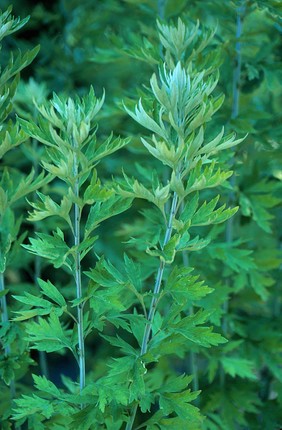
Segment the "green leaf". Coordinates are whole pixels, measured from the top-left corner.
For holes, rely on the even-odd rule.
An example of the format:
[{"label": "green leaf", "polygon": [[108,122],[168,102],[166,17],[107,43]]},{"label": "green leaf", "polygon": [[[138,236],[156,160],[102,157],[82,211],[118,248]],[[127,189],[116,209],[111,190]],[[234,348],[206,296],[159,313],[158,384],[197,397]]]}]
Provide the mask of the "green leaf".
[{"label": "green leaf", "polygon": [[[214,161],[202,170],[202,163],[200,160],[192,171],[190,172],[185,190],[185,194],[188,195],[193,192],[198,191],[209,188],[213,188],[223,184],[233,173],[232,171],[223,172],[219,167],[215,172],[215,167],[216,163]],[[187,174],[190,170],[190,167],[183,172],[183,176]]]},{"label": "green leaf", "polygon": [[146,112],[143,107],[141,99],[140,99],[138,104],[135,108],[135,112],[131,112],[124,104],[124,107],[125,111],[137,122],[154,133],[158,134],[161,137],[166,140],[166,131],[164,127],[158,125]]},{"label": "green leaf", "polygon": [[252,250],[235,248],[235,243],[231,244],[225,243],[227,244],[212,244],[208,249],[209,253],[212,258],[221,260],[222,261],[233,270],[239,273],[243,270],[248,271],[257,268],[251,256],[253,252]]},{"label": "green leaf", "polygon": [[62,307],[66,306],[66,302],[64,297],[63,296],[55,286],[48,280],[47,282],[41,279],[37,279],[37,281],[43,294],[47,297],[48,297],[52,300],[57,304]]},{"label": "green leaf", "polygon": [[197,236],[193,239],[190,240],[190,234],[187,232],[182,235],[182,236],[177,247],[177,252],[188,251],[196,251],[200,250],[205,247],[210,243],[210,239],[209,238],[205,239],[202,239]]},{"label": "green leaf", "polygon": [[124,274],[120,273],[118,269],[108,262],[102,257],[96,264],[95,268],[90,271],[84,273],[94,282],[90,282],[88,290],[88,294],[90,298],[90,305],[93,310],[104,319],[105,315],[109,312],[112,316],[119,312],[124,311],[130,306],[132,294],[130,292],[128,288],[125,288],[127,280]]},{"label": "green leaf", "polygon": [[146,200],[154,204],[159,208],[162,213],[164,213],[164,207],[165,203],[169,200],[170,194],[170,186],[169,184],[163,187],[159,183],[156,188],[151,190],[147,189],[144,185],[135,179],[130,178],[124,174],[125,182],[118,186],[118,192],[123,196],[129,198],[138,198]]},{"label": "green leaf", "polygon": [[202,205],[197,211],[194,215],[192,219],[192,226],[201,226],[205,225],[216,224],[224,222],[231,217],[238,211],[238,207],[232,209],[228,209],[224,210],[226,205],[222,205],[222,206],[215,210],[213,209],[215,208],[220,196],[213,199],[208,203],[205,201]]},{"label": "green leaf", "polygon": [[190,274],[193,268],[183,267],[179,267],[175,266],[169,275],[165,287],[165,291],[169,292],[177,303],[182,304],[187,303],[187,301],[194,301],[199,300],[211,293],[214,290],[204,285],[204,281],[198,281],[199,275],[194,276]]},{"label": "green leaf", "polygon": [[49,394],[57,399],[59,399],[61,396],[60,390],[58,389],[54,383],[49,380],[44,376],[38,376],[33,374],[32,376],[35,384],[35,388],[40,391],[45,392],[43,393]]},{"label": "green leaf", "polygon": [[253,380],[257,379],[257,377],[254,372],[255,370],[255,363],[250,360],[239,357],[225,356],[221,358],[220,359],[225,372],[234,378],[236,376],[238,376],[242,378],[252,379]]},{"label": "green leaf", "polygon": [[42,187],[48,183],[53,179],[52,175],[48,175],[44,176],[44,172],[41,172],[34,180],[35,173],[33,168],[30,173],[26,176],[22,178],[13,191],[13,193],[10,199],[10,204],[14,203],[18,200],[33,192],[35,192],[37,189]]},{"label": "green leaf", "polygon": [[183,210],[181,212],[180,218],[179,218],[183,223],[187,223],[191,221],[198,207],[199,198],[199,194],[197,191],[193,196],[188,199],[185,205]]},{"label": "green leaf", "polygon": [[265,301],[269,297],[270,293],[269,288],[270,287],[274,284],[275,284],[275,280],[266,274],[261,273],[257,270],[253,270],[249,273],[251,285],[254,290],[261,298],[261,299]]},{"label": "green leaf", "polygon": [[26,249],[33,254],[43,257],[47,259],[53,264],[56,269],[64,265],[71,269],[71,262],[69,256],[70,250],[64,240],[64,235],[61,229],[58,227],[55,233],[54,231],[52,236],[48,234],[42,233],[36,233],[37,238],[30,238],[30,245],[21,245]]},{"label": "green leaf", "polygon": [[48,309],[50,309],[52,305],[49,301],[39,297],[33,295],[29,293],[25,292],[24,295],[20,296],[13,296],[14,298],[22,303],[27,304],[31,306],[40,307]]},{"label": "green leaf", "polygon": [[[18,311],[14,312],[21,315],[16,317],[12,320],[17,321],[23,321],[39,316],[49,315],[52,310],[52,307],[51,304],[49,308],[42,309],[36,308],[38,309],[26,310],[25,310]],[[20,296],[14,296],[18,301]]]},{"label": "green leaf", "polygon": [[197,420],[200,422],[203,420],[200,414],[199,409],[192,405],[188,403],[194,397],[190,395],[190,389],[188,392],[184,392],[176,394],[174,393],[172,394],[170,393],[160,396],[160,407],[163,411],[165,415],[169,415],[170,413],[175,412],[181,419],[186,421],[189,420]]},{"label": "green leaf", "polygon": [[3,289],[5,290],[1,290],[0,293],[0,298],[4,297],[5,295],[9,293],[9,289]]},{"label": "green leaf", "polygon": [[124,261],[125,267],[124,267],[129,280],[136,290],[138,292],[142,290],[141,268],[141,265],[135,262],[125,254],[124,255]]},{"label": "green leaf", "polygon": [[110,369],[108,376],[110,378],[114,377],[114,380],[117,376],[119,382],[122,378],[126,378],[125,380],[129,382],[132,382],[132,377],[130,377],[131,374],[135,364],[136,358],[132,356],[125,356],[127,357],[113,358],[112,361],[107,365],[111,368]]},{"label": "green leaf", "polygon": [[175,256],[176,252],[176,248],[178,244],[180,239],[180,235],[176,234],[174,234],[167,243],[162,250],[158,249],[157,247],[151,248],[148,247],[146,251],[149,255],[160,258],[160,260],[168,264],[169,264],[173,263]]},{"label": "green leaf", "polygon": [[101,186],[100,180],[97,177],[97,172],[95,169],[92,174],[91,182],[84,192],[84,196],[83,198],[84,204],[88,204],[91,205],[95,203],[96,202],[104,201],[108,199],[108,198],[112,196],[113,192],[112,190],[109,190]]},{"label": "green leaf", "polygon": [[71,341],[72,330],[68,330],[64,328],[59,319],[57,315],[52,311],[50,315],[46,320],[40,317],[37,322],[33,321],[26,324],[27,339],[33,344],[32,349],[36,348],[40,351],[52,352],[59,351],[64,348],[67,348],[73,351],[72,340]]},{"label": "green leaf", "polygon": [[102,337],[106,340],[112,345],[117,347],[121,349],[121,350],[124,354],[129,355],[138,356],[138,353],[136,349],[134,348],[128,343],[117,335],[116,337],[103,335],[99,335]]},{"label": "green leaf", "polygon": [[78,251],[80,255],[80,261],[82,261],[85,256],[92,250],[93,250],[93,246],[96,241],[97,241],[98,237],[99,236],[95,236],[91,237],[88,237],[88,238],[81,241],[78,247],[74,246],[70,249],[70,253],[72,253],[75,259],[76,250],[77,251]]},{"label": "green leaf", "polygon": [[207,318],[207,315],[203,312],[199,311],[194,315],[183,318],[178,324],[174,324],[168,329],[168,333],[177,333],[183,336],[190,341],[207,348],[221,344],[228,341],[218,333],[213,333],[213,327],[198,327],[199,324],[203,324]]},{"label": "green leaf", "polygon": [[44,219],[50,216],[57,216],[63,218],[67,222],[70,227],[72,225],[71,220],[69,214],[72,206],[72,202],[69,195],[68,196],[64,196],[62,200],[60,205],[53,201],[50,196],[46,196],[39,192],[37,192],[38,197],[40,198],[41,202],[36,202],[34,203],[28,202],[34,209],[33,213],[29,212],[29,216],[28,221],[39,221]]},{"label": "green leaf", "polygon": [[129,389],[129,403],[133,402],[134,400],[138,400],[141,398],[145,396],[145,387],[144,376],[147,372],[147,370],[143,361],[140,358],[135,360],[133,368],[131,374]]},{"label": "green leaf", "polygon": [[1,378],[2,378],[6,385],[10,385],[15,378],[15,370],[19,369],[20,365],[17,361],[18,357],[16,357],[11,355],[9,356],[4,356],[1,358],[0,365],[0,372]]},{"label": "green leaf", "polygon": [[85,156],[93,163],[97,164],[100,160],[109,155],[119,150],[125,146],[130,142],[130,138],[123,139],[119,138],[112,139],[112,136],[105,140],[107,141],[101,142],[97,148],[95,148],[95,153],[92,148],[91,150],[91,145],[85,153]]},{"label": "green leaf", "polygon": [[163,415],[167,416],[172,413],[176,413],[181,420],[196,422],[201,423],[203,419],[198,408],[189,403],[194,400],[198,397],[199,392],[191,393],[190,389],[185,389],[191,381],[191,377],[184,376],[180,376],[175,378],[171,377],[168,382],[164,384],[161,388],[159,396],[159,404]]},{"label": "green leaf", "polygon": [[101,286],[106,287],[113,287],[116,285],[123,285],[126,280],[125,276],[111,263],[102,256],[96,264],[95,268],[90,271],[84,273],[96,283]]},{"label": "green leaf", "polygon": [[92,231],[98,227],[101,222],[107,219],[117,215],[127,210],[131,205],[133,199],[124,199],[123,197],[115,196],[111,196],[109,199],[103,202],[98,202],[91,206],[89,214],[86,222],[85,229],[85,239],[90,235]]},{"label": "green leaf", "polygon": [[164,164],[174,169],[182,156],[183,148],[176,148],[173,146],[169,147],[164,141],[158,141],[153,134],[152,140],[153,146],[148,141],[141,137],[141,141],[148,151],[156,158]]},{"label": "green leaf", "polygon": [[51,402],[49,400],[43,399],[34,394],[30,396],[26,395],[22,395],[22,397],[14,400],[17,406],[14,410],[13,419],[18,420],[23,418],[27,419],[28,417],[38,413],[42,415],[47,419],[51,418],[54,412],[54,409]]}]

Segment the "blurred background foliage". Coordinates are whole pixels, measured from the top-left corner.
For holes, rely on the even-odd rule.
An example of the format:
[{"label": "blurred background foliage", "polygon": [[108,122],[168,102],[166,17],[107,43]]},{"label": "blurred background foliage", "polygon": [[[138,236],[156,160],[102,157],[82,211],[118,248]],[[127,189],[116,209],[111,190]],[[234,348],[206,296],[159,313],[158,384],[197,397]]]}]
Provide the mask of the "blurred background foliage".
[{"label": "blurred background foliage", "polygon": [[[140,130],[124,112],[121,101],[132,98],[136,100],[144,91],[144,87],[159,64],[155,59],[159,49],[157,34],[156,19],[176,21],[179,15],[186,22],[194,24],[199,20],[201,28],[211,29],[215,34],[204,54],[219,52],[215,60],[221,63],[218,91],[225,94],[225,103],[216,115],[209,132],[212,136],[223,124],[226,129],[247,137],[236,151],[225,156],[235,172],[233,181],[223,192],[225,201],[233,205],[240,204],[239,212],[226,227],[217,227],[207,232],[214,240],[211,246],[193,255],[189,262],[215,291],[202,301],[201,306],[214,309],[211,319],[230,340],[230,346],[212,349],[204,354],[195,348],[186,367],[194,376],[194,389],[201,388],[200,408],[209,416],[206,429],[277,429],[282,422],[281,261],[282,236],[281,231],[281,203],[282,157],[281,145],[282,49],[282,6],[280,1],[164,0],[52,0],[41,1],[13,0],[13,12],[14,16],[31,16],[27,25],[14,35],[7,37],[3,43],[1,65],[6,63],[11,51],[31,49],[40,43],[40,51],[33,63],[22,72],[20,84],[14,100],[14,111],[23,117],[36,119],[33,98],[40,104],[54,92],[70,95],[84,94],[92,83],[98,97],[106,90],[106,103],[101,112],[98,136],[108,135],[113,129],[115,135],[134,136],[129,146],[100,164],[99,173],[105,180],[121,173],[123,167],[127,174],[142,178],[142,164],[152,163],[152,168],[159,169],[159,165],[147,157],[137,137]],[[119,264],[124,251],[131,252],[124,243],[136,228],[147,228],[138,211],[146,209],[146,204],[137,200],[131,211],[102,224],[97,254],[104,253],[114,262]],[[36,170],[43,155],[38,142],[27,142],[4,159],[6,164],[25,172],[29,171],[32,164]],[[8,275],[15,292],[24,285],[33,288],[34,267],[26,268],[32,258],[22,251],[22,257]],[[102,372],[104,355],[111,355],[108,345],[101,345],[93,338],[88,340],[88,347],[93,353],[93,361],[101,361],[95,372]],[[67,356],[55,363],[49,360],[49,369],[52,379],[59,383],[59,373],[68,374]],[[53,182],[46,186],[45,193],[60,196],[65,194],[61,184]],[[236,367],[237,357],[246,358],[246,370]],[[66,291],[71,280],[62,272],[60,280]],[[52,281],[51,269],[40,262],[42,273],[46,272]],[[1,0],[1,9],[5,10],[10,4],[10,0]],[[91,266],[96,259],[93,254],[85,264]],[[44,228],[50,231],[53,227],[49,221]],[[234,97],[240,100],[234,112]],[[241,26],[241,34],[238,40],[238,21]],[[206,60],[202,55],[197,61],[201,64]],[[254,368],[255,380],[249,375]],[[24,223],[24,228],[33,229],[30,225]],[[240,55],[240,66],[238,70],[238,51]],[[133,216],[139,219],[132,225]],[[18,211],[26,204],[22,201]],[[226,355],[230,360],[222,360]]]}]

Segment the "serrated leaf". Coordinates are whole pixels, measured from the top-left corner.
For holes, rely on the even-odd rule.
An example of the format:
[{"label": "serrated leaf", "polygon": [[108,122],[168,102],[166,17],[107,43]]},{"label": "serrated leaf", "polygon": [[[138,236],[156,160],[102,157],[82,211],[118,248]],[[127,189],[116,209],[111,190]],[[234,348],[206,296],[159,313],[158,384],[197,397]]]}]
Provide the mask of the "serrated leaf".
[{"label": "serrated leaf", "polygon": [[62,307],[66,306],[66,302],[64,297],[63,296],[55,286],[48,280],[47,282],[41,279],[37,279],[37,281],[40,287],[42,292],[45,296],[50,298],[52,300],[57,304]]},{"label": "serrated leaf", "polygon": [[17,407],[14,411],[13,415],[13,419],[18,420],[23,418],[27,418],[32,415],[38,413],[42,414],[45,418],[49,419],[53,415],[54,411],[52,404],[49,400],[43,399],[38,396],[34,394],[30,396],[24,395],[20,398],[15,400]]},{"label": "serrated leaf", "polygon": [[20,364],[16,361],[18,357],[12,356],[3,356],[0,361],[0,373],[1,377],[5,383],[6,385],[10,385],[15,378],[15,370],[19,368]]},{"label": "serrated leaf", "polygon": [[35,348],[41,351],[51,352],[58,351],[64,348],[69,348],[72,352],[71,330],[67,330],[64,328],[55,312],[52,312],[48,318],[49,319],[39,318],[37,322],[33,321],[26,324],[26,331],[28,340],[33,344],[33,348]]},{"label": "serrated leaf", "polygon": [[60,391],[56,386],[54,383],[49,380],[44,376],[40,376],[32,374],[34,375],[32,375],[35,385],[36,389],[38,389],[38,390],[51,395],[58,399],[62,396],[61,395]]},{"label": "serrated leaf", "polygon": [[225,372],[234,378],[236,376],[238,376],[242,378],[252,379],[253,380],[257,379],[257,377],[254,372],[255,368],[255,363],[250,360],[239,357],[225,356],[221,358],[220,359],[220,360],[223,366]]},{"label": "serrated leaf", "polygon": [[122,352],[127,355],[138,356],[138,354],[135,348],[134,348],[128,343],[119,336],[117,335],[116,337],[103,335],[99,335],[102,337],[106,340],[112,345],[117,347],[121,349]]},{"label": "serrated leaf", "polygon": [[48,234],[42,233],[36,233],[37,238],[30,238],[30,245],[21,245],[26,249],[33,254],[43,257],[49,260],[53,264],[56,269],[64,265],[71,269],[71,262],[69,256],[70,250],[64,240],[64,235],[62,231],[58,227],[55,233],[54,231],[52,236]]},{"label": "serrated leaf", "polygon": [[171,272],[167,280],[165,287],[165,291],[169,292],[175,300],[179,303],[187,303],[187,301],[194,301],[199,300],[211,293],[214,290],[204,285],[204,281],[199,281],[199,275],[194,276],[190,274],[193,269],[194,268],[180,267],[175,266]]},{"label": "serrated leaf", "polygon": [[192,223],[190,223],[194,226],[201,226],[220,223],[224,222],[231,217],[238,211],[238,207],[231,209],[232,208],[225,209],[225,204],[218,208],[219,209],[214,210],[216,206],[219,199],[219,196],[218,196],[207,203],[206,200],[198,210],[197,210],[192,219]]},{"label": "serrated leaf", "polygon": [[51,305],[50,308],[40,309],[24,310],[14,312],[21,315],[14,318],[12,319],[15,321],[24,321],[35,317],[36,316],[40,316],[49,315],[52,309]]},{"label": "serrated leaf", "polygon": [[167,244],[162,248],[164,249],[159,249],[155,247],[154,248],[150,248],[148,247],[146,251],[149,255],[157,257],[159,257],[161,261],[165,262],[165,263],[169,264],[173,263],[175,256],[176,252],[176,248],[178,244],[180,239],[180,235],[176,234],[170,238],[170,239]]},{"label": "serrated leaf", "polygon": [[37,194],[41,201],[42,202],[33,202],[35,203],[28,202],[34,209],[33,213],[29,212],[28,221],[39,221],[51,216],[56,216],[60,217],[66,221],[70,227],[71,225],[71,220],[69,214],[72,206],[72,202],[69,196],[64,196],[59,206],[55,201],[53,201],[50,196],[46,196],[41,193],[37,191]]},{"label": "serrated leaf", "polygon": [[116,196],[111,196],[109,199],[103,202],[98,202],[91,206],[89,214],[86,222],[85,229],[85,240],[91,233],[91,232],[99,226],[101,222],[109,218],[117,215],[127,210],[131,205],[133,199],[126,199],[122,197]]},{"label": "serrated leaf", "polygon": [[141,398],[145,396],[145,385],[144,376],[147,372],[147,370],[143,361],[140,358],[135,360],[131,375],[131,383],[129,386],[129,403],[130,403],[135,400],[139,400]]},{"label": "serrated leaf", "polygon": [[171,326],[172,327],[167,329],[169,333],[177,333],[183,336],[190,341],[207,348],[221,344],[228,341],[218,333],[213,333],[213,327],[197,327],[205,322],[207,318],[207,314],[204,312],[198,312],[198,313],[184,318],[178,323]]},{"label": "serrated leaf", "polygon": [[190,236],[188,232],[181,237],[177,247],[177,252],[188,251],[197,251],[202,249],[208,245],[209,245],[210,241],[209,237],[208,239],[203,239],[198,236],[190,240]]},{"label": "serrated leaf", "polygon": [[48,300],[44,299],[26,292],[21,296],[13,296],[14,298],[20,302],[31,306],[40,307],[48,309],[50,309],[52,305]]},{"label": "serrated leaf", "polygon": [[169,200],[170,194],[170,186],[169,184],[163,187],[159,185],[154,189],[150,190],[137,180],[130,178],[124,174],[125,182],[122,186],[118,186],[118,192],[123,196],[129,198],[138,198],[146,200],[156,205],[160,209],[163,214],[164,212],[164,207],[165,203]]},{"label": "serrated leaf", "polygon": [[248,271],[256,268],[256,265],[252,257],[253,250],[235,248],[234,245],[236,244],[226,244],[221,244],[211,245],[208,249],[209,253],[212,258],[220,259],[222,261],[233,270],[239,273],[243,270]]},{"label": "serrated leaf", "polygon": [[109,190],[101,186],[101,184],[98,178],[97,177],[97,173],[95,169],[92,174],[91,182],[90,182],[89,186],[85,189],[83,200],[85,204],[89,204],[91,205],[95,203],[95,202],[104,201],[108,199],[108,198],[112,196],[113,192],[112,190]]}]

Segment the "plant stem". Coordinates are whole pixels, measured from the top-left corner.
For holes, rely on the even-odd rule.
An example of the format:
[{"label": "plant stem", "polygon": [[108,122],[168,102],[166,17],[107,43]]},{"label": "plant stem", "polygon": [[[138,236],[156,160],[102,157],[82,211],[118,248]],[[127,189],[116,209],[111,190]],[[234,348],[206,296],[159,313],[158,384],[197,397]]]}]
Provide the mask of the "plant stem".
[{"label": "plant stem", "polygon": [[[4,324],[8,324],[9,320],[7,303],[6,296],[5,294],[1,299],[1,307],[2,323]],[[13,379],[10,384],[10,389],[11,399],[13,400],[15,397],[16,392],[15,387],[15,383]],[[3,292],[5,289],[5,285],[4,274],[0,272],[0,292]],[[5,345],[4,350],[5,357],[9,357],[11,353],[11,349],[9,344]]]},{"label": "plant stem", "polygon": [[[163,20],[165,16],[165,10],[166,0],[158,0],[157,7],[157,13],[160,19]],[[159,52],[161,60],[164,61],[164,50],[162,45],[160,42],[159,47]]]},{"label": "plant stem", "polygon": [[[39,362],[41,373],[44,376],[48,379],[49,379],[49,372],[46,352],[44,351],[39,351]],[[35,256],[34,265],[34,283],[37,287],[40,292],[40,288],[38,284],[38,280],[41,276],[41,258],[37,255]],[[35,174],[35,176],[38,176],[39,165],[38,160],[37,158],[34,158],[33,166]],[[38,151],[38,143],[36,139],[32,139],[32,145],[33,153],[37,153]],[[34,225],[34,230],[36,231],[40,231],[40,224],[36,221]],[[36,193],[34,193],[34,201],[36,198]],[[36,117],[36,113],[34,111],[34,117]]]},{"label": "plant stem", "polygon": [[[153,294],[148,315],[148,322],[145,329],[143,337],[141,351],[141,355],[146,354],[147,350],[149,339],[151,333],[152,325],[159,297],[158,298],[160,290],[165,266],[165,262],[161,259],[160,263],[154,288]],[[169,220],[167,227],[162,249],[168,243],[171,237],[172,231],[172,225],[176,210],[178,198],[176,192],[174,192],[170,213]]]},{"label": "plant stem", "polygon": [[[80,393],[85,386],[85,349],[84,340],[83,317],[83,302],[81,304],[82,294],[81,270],[79,244],[80,246],[80,224],[81,212],[78,203],[74,203],[74,234],[75,254],[74,258],[75,260],[75,275],[74,273],[76,288],[76,298],[80,301],[77,306],[77,317],[78,325],[77,323],[78,337],[78,346],[79,368],[79,377]],[[74,147],[74,175],[75,179],[74,188],[74,193],[78,200],[79,197],[79,188],[78,165],[78,161],[77,152],[78,149],[76,141]]]},{"label": "plant stem", "polygon": [[[3,324],[8,323],[8,312],[6,296],[5,294],[1,299],[1,310],[2,322]],[[3,292],[5,289],[4,274],[2,273],[0,273],[0,292]],[[6,345],[4,349],[5,355],[6,356],[8,356],[10,353],[10,345]]]},{"label": "plant stem", "polygon": [[[142,341],[141,351],[140,355],[146,354],[148,347],[149,340],[152,328],[153,321],[157,306],[165,265],[165,261],[161,260],[158,270],[156,280],[154,287],[153,295],[150,306],[148,316],[148,321],[145,328]],[[172,233],[172,228],[173,220],[175,216],[177,208],[178,197],[176,192],[174,192],[170,211],[169,219],[162,248],[168,243],[171,237]],[[131,430],[133,426],[138,406],[137,403],[132,409],[130,417],[125,430]]]},{"label": "plant stem", "polygon": [[158,0],[158,6],[157,4],[158,14],[161,19],[164,19],[165,14],[165,10],[166,0]]},{"label": "plant stem", "polygon": [[[44,351],[39,351],[39,360],[40,370],[42,375],[49,379],[49,370],[48,365],[46,352]],[[34,283],[37,287],[40,292],[40,288],[38,284],[38,280],[41,276],[41,258],[37,255],[35,256],[34,275]],[[40,231],[37,228],[36,231]]]},{"label": "plant stem", "polygon": [[233,77],[233,97],[232,110],[231,117],[232,119],[237,117],[239,112],[240,82],[241,77],[242,59],[241,47],[241,43],[240,39],[242,35],[242,29],[243,15],[245,11],[245,0],[241,0],[239,5],[237,9],[236,38],[235,50],[236,52],[236,66],[234,70]]},{"label": "plant stem", "polygon": [[[193,391],[198,391],[199,389],[199,382],[198,371],[197,360],[197,356],[195,352],[191,351],[189,354],[189,361],[190,367],[189,371],[190,373],[193,377],[192,383]],[[182,255],[183,263],[185,267],[189,267],[189,259],[188,252],[183,250]],[[194,311],[193,306],[192,304],[189,309],[189,315],[193,315]],[[199,403],[199,398],[198,396],[196,400],[195,398],[195,404],[198,405]]]},{"label": "plant stem", "polygon": [[[241,77],[242,59],[241,47],[241,43],[240,39],[242,35],[242,27],[243,15],[245,11],[245,0],[240,0],[239,4],[237,8],[236,17],[236,41],[235,48],[236,54],[235,63],[236,65],[233,72],[232,93],[232,104],[231,119],[235,119],[239,113],[240,82]],[[227,220],[225,236],[225,240],[227,244],[232,243],[234,235],[234,217],[232,217]],[[229,308],[229,304],[227,299],[223,305],[224,315],[222,325],[222,330],[225,337],[228,333],[228,323],[226,315],[227,315]],[[232,190],[229,194],[228,199],[228,203],[231,204],[233,203],[235,199],[234,188],[236,184],[236,179],[234,174],[230,180],[230,185],[232,186]],[[221,367],[220,374],[220,383],[222,387],[225,385],[225,374],[223,369]],[[232,163],[234,164],[235,160],[233,157]]]}]

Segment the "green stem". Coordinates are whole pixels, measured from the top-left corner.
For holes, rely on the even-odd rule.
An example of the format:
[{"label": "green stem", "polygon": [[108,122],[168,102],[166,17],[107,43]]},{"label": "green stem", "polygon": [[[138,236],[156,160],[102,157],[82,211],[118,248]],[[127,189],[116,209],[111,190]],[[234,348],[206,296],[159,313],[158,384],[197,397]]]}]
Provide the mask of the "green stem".
[{"label": "green stem", "polygon": [[[154,287],[153,295],[150,306],[148,316],[148,320],[144,332],[142,342],[141,351],[140,355],[146,354],[147,350],[153,322],[159,298],[159,295],[163,276],[165,265],[165,263],[162,259],[160,262]],[[170,212],[169,219],[162,248],[168,243],[171,237],[172,233],[172,228],[173,220],[175,216],[177,208],[178,197],[176,192],[174,192]],[[136,404],[132,409],[129,420],[126,427],[126,430],[131,430],[133,426],[135,418],[137,412],[138,404]]]},{"label": "green stem", "polygon": [[[42,375],[49,379],[49,370],[48,365],[47,356],[45,351],[39,351],[39,360],[40,370]],[[41,276],[41,259],[37,254],[35,257],[34,277],[34,283],[37,287],[39,291],[41,289],[40,288],[38,284],[38,280]],[[40,231],[38,230],[36,229],[36,231]]]},{"label": "green stem", "polygon": [[[81,268],[80,260],[81,261],[79,248],[80,242],[80,223],[81,213],[79,205],[76,202],[74,205],[74,233],[75,255],[74,257],[75,261],[75,275],[74,273],[76,288],[76,297],[79,302],[77,306],[77,317],[78,325],[77,323],[78,337],[78,346],[79,368],[79,377],[80,393],[85,386],[85,347],[84,340],[83,317],[83,303],[81,303],[82,295]],[[74,188],[74,193],[77,199],[79,199],[79,188],[78,165],[78,160],[76,151],[79,150],[75,141],[74,148],[75,153],[74,156],[74,175],[75,179]]]},{"label": "green stem", "polygon": [[[236,42],[235,47],[236,55],[235,62],[236,66],[235,66],[233,74],[232,97],[232,106],[231,119],[235,119],[239,113],[240,82],[241,77],[242,59],[241,47],[241,43],[240,39],[242,35],[242,29],[243,15],[245,11],[245,0],[241,0],[237,8],[236,25]],[[227,219],[225,238],[227,244],[232,243],[234,235],[234,217]],[[229,308],[229,304],[227,300],[223,305],[224,315],[222,325],[222,330],[225,337],[228,333],[228,324],[227,315]],[[220,374],[220,384],[223,388],[225,384],[225,374],[223,369],[221,367]],[[231,191],[228,198],[230,204],[234,203],[235,197],[234,191]],[[235,175],[232,175],[230,182],[233,190],[236,184],[236,180]],[[235,161],[233,158],[233,165]]]},{"label": "green stem", "polygon": [[234,70],[233,77],[233,98],[231,118],[233,119],[237,117],[239,112],[240,83],[241,75],[242,62],[241,43],[240,39],[242,35],[242,27],[243,19],[242,15],[244,14],[245,10],[245,0],[241,0],[239,5],[237,9],[236,26],[236,42],[235,46],[236,56],[236,66]]},{"label": "green stem", "polygon": [[[8,310],[6,296],[5,294],[1,299],[1,310],[2,322],[3,324],[7,324],[9,320],[8,317]],[[5,289],[4,273],[3,275],[3,273],[0,273],[0,290],[1,294]],[[9,344],[4,347],[5,356],[7,356],[11,353],[10,346]]]},{"label": "green stem", "polygon": [[[39,351],[39,360],[40,370],[42,375],[49,379],[49,372],[46,352],[44,351]],[[34,283],[37,287],[40,292],[40,288],[38,284],[38,278],[41,278],[41,258],[37,255],[35,256],[34,271]],[[39,171],[39,166],[38,159],[34,157],[33,167],[34,169],[35,175],[37,178]],[[38,153],[38,143],[36,139],[32,139],[32,145],[33,153],[36,154]],[[34,225],[34,230],[38,232],[40,228],[40,224],[36,221]],[[36,198],[36,193],[34,193],[34,201]],[[34,116],[36,119],[36,112],[34,112]]]},{"label": "green stem", "polygon": [[[2,322],[3,324],[7,324],[9,322],[8,309],[6,295],[4,295],[1,299],[1,310]],[[13,379],[10,384],[10,390],[11,399],[12,401],[15,397],[16,393],[15,386],[15,382]],[[4,274],[0,272],[0,292],[3,292],[5,289],[5,285]],[[10,344],[6,344],[8,345],[5,345],[4,350],[5,357],[9,357],[11,353],[11,349]]]},{"label": "green stem", "polygon": [[161,19],[164,19],[165,14],[165,10],[166,0],[158,0],[157,8],[158,10],[158,14]]},{"label": "green stem", "polygon": [[[160,19],[163,20],[165,16],[165,12],[166,0],[158,0],[157,7],[157,12]],[[159,47],[159,52],[161,60],[164,61],[164,52],[162,44],[160,42]]]},{"label": "green stem", "polygon": [[[190,374],[194,376],[193,377],[192,383],[193,391],[198,391],[199,389],[198,364],[197,366],[197,355],[195,352],[191,351],[189,354]],[[182,255],[183,263],[185,267],[189,267],[189,259],[188,252],[183,250]],[[191,305],[189,309],[189,314],[193,316],[194,312],[193,305]],[[199,396],[196,400],[195,398],[195,404],[198,405],[199,403]]]}]

